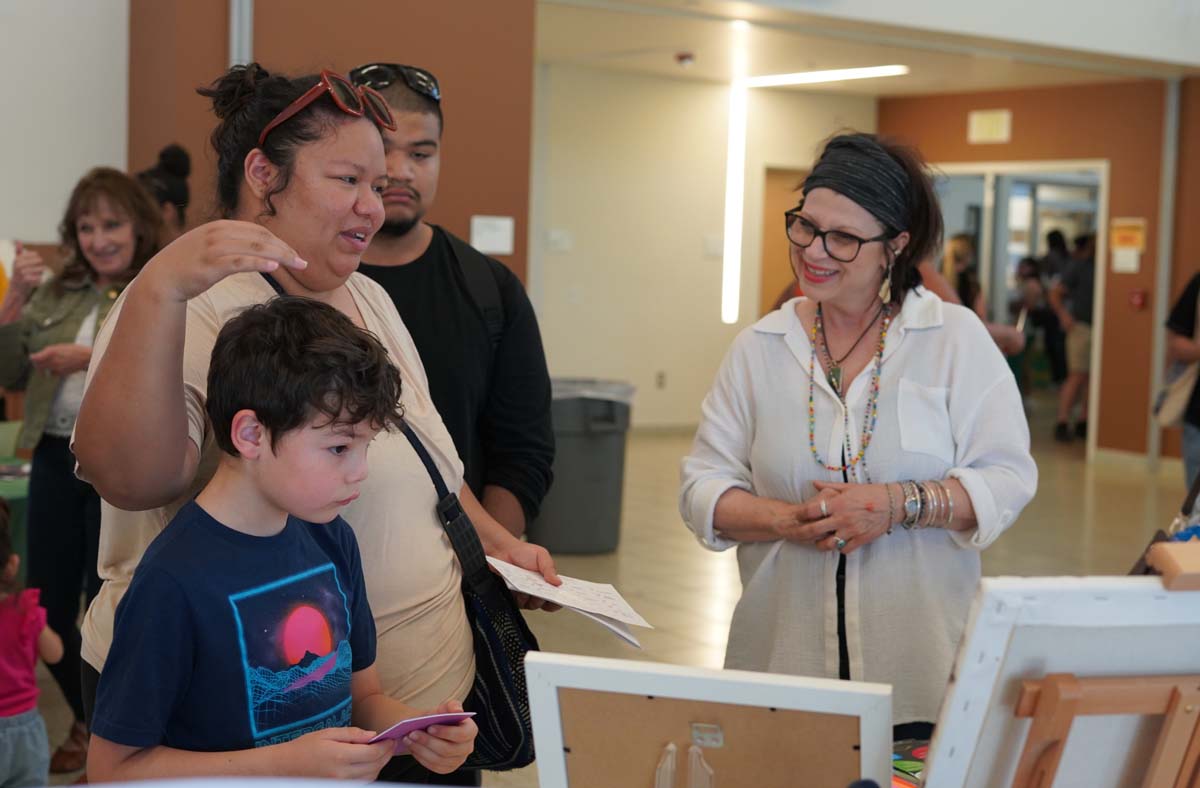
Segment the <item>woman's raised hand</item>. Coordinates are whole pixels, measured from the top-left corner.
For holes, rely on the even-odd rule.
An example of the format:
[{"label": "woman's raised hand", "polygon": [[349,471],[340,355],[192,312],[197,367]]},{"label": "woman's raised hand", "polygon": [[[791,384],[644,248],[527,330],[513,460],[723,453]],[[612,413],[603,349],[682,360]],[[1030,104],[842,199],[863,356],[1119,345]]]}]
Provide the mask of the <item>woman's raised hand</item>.
[{"label": "woman's raised hand", "polygon": [[46,267],[42,256],[37,252],[25,248],[19,241],[16,245],[16,255],[13,262],[12,274],[10,288],[24,300],[41,283],[46,271]]},{"label": "woman's raised hand", "polygon": [[186,301],[203,293],[226,277],[243,272],[269,273],[281,266],[299,270],[307,267],[307,262],[300,258],[295,250],[264,227],[251,222],[232,220],[218,220],[198,227],[182,235],[155,255],[147,264],[142,276],[156,283],[164,296],[180,301]]}]

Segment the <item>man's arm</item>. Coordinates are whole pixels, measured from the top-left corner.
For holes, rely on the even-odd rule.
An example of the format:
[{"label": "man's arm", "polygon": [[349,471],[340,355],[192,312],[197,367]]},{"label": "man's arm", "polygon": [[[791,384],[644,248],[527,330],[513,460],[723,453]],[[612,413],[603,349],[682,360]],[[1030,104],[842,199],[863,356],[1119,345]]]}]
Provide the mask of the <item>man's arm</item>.
[{"label": "man's arm", "polygon": [[554,437],[550,419],[551,389],[546,360],[535,313],[521,284],[514,275],[498,263],[491,263],[498,280],[505,312],[505,331],[495,351],[491,384],[479,427],[486,468],[482,501],[483,507],[513,535],[523,535],[528,520],[536,516],[551,482],[554,453]]}]

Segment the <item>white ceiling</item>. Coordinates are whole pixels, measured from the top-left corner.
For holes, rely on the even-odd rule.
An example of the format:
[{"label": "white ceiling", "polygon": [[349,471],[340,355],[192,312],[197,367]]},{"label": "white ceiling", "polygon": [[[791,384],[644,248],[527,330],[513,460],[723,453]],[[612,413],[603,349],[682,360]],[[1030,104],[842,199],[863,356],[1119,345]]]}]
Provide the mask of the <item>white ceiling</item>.
[{"label": "white ceiling", "polygon": [[[635,3],[606,0],[540,0],[537,15],[537,60],[724,83],[732,78],[734,35],[744,35],[748,46],[749,76],[895,64],[907,65],[912,71],[907,76],[772,89],[822,91],[878,96],[977,91],[1116,81],[1154,75],[1158,65],[1003,43],[894,30],[816,19],[742,3],[699,0],[641,0]],[[740,17],[754,21],[749,30],[736,34],[729,20]],[[692,53],[695,61],[686,69],[677,64],[677,53]]]}]

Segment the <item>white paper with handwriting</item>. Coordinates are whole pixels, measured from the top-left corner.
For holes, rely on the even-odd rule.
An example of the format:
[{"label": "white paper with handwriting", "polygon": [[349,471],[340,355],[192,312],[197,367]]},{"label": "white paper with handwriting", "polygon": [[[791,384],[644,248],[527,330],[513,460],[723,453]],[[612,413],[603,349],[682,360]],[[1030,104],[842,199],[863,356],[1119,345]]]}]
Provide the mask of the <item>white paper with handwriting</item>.
[{"label": "white paper with handwriting", "polygon": [[620,637],[640,649],[642,645],[631,632],[628,625],[653,628],[641,615],[637,613],[611,584],[601,584],[561,575],[562,585],[557,587],[550,584],[538,573],[489,557],[487,562],[501,575],[509,589],[541,598],[583,614],[608,628]]}]

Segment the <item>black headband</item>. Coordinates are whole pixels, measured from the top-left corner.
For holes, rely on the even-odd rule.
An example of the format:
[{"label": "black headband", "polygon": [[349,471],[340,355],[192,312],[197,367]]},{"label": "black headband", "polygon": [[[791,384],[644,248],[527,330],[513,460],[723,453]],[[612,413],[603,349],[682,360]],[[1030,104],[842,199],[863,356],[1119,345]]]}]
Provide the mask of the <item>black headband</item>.
[{"label": "black headband", "polygon": [[852,200],[864,208],[892,231],[908,230],[910,212],[908,202],[909,178],[905,170],[879,143],[874,136],[865,134],[848,134],[836,137],[828,143],[812,172],[804,182],[803,191],[806,195],[815,188],[828,188]]}]

